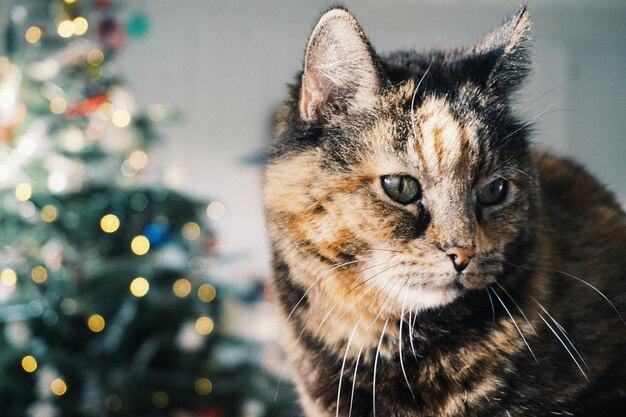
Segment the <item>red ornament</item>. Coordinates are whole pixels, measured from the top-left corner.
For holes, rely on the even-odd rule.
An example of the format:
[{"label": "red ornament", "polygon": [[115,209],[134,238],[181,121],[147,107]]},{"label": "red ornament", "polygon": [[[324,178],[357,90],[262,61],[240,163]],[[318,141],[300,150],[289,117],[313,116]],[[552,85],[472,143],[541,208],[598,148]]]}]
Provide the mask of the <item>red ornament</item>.
[{"label": "red ornament", "polygon": [[96,112],[100,106],[108,100],[108,96],[107,93],[91,97],[90,97],[82,101],[69,106],[67,112],[66,111],[67,118],[74,119],[83,116],[89,116]]}]

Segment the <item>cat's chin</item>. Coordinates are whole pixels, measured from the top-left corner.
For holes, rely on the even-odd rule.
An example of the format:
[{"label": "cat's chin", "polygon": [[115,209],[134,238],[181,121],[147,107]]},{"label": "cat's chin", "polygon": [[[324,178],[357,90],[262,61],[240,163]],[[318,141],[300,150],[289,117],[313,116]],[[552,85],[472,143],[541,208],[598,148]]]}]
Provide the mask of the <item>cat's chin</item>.
[{"label": "cat's chin", "polygon": [[415,311],[419,311],[444,306],[451,303],[461,296],[464,290],[462,285],[458,281],[454,281],[449,284],[438,286],[429,285],[411,286],[405,287],[402,292],[400,298],[401,303],[406,306],[411,308]]}]

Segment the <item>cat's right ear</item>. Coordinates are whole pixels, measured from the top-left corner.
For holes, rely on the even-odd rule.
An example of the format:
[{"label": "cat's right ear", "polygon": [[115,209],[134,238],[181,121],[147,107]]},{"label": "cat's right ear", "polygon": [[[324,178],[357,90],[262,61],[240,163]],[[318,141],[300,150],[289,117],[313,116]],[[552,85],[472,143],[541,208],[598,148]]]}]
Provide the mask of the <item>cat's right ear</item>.
[{"label": "cat's right ear", "polygon": [[299,108],[301,118],[307,122],[322,119],[335,112],[352,112],[367,108],[373,104],[379,87],[379,79],[371,46],[353,16],[344,9],[333,9],[324,14],[316,26],[309,40],[306,52],[301,84]]}]

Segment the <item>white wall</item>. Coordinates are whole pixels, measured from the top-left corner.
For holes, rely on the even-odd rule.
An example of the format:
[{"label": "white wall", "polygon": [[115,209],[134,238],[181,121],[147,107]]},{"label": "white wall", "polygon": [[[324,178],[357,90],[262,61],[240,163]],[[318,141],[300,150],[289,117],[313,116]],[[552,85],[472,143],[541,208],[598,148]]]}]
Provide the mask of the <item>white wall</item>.
[{"label": "white wall", "polygon": [[[230,0],[153,0],[146,3],[153,23],[152,31],[147,39],[133,42],[122,57],[123,72],[128,76],[130,88],[142,103],[162,102],[176,105],[186,115],[182,123],[165,130],[166,139],[160,151],[161,163],[182,168],[186,179],[184,189],[194,194],[223,201],[227,207],[227,216],[216,224],[223,253],[241,256],[240,260],[224,266],[217,272],[242,278],[265,273],[267,269],[266,248],[260,198],[258,169],[242,164],[242,159],[263,148],[268,140],[268,119],[286,92],[286,83],[291,81],[299,68],[308,35],[320,13],[331,3],[326,1]],[[524,111],[530,119],[550,105],[549,112],[536,120],[538,126],[536,142],[578,159],[618,193],[621,201],[626,202],[626,27],[626,2],[615,0],[537,1],[529,2],[535,25],[535,67],[533,76],[520,101],[520,109],[532,101]],[[382,51],[408,47],[415,48],[463,44],[477,40],[517,6],[516,1],[401,1],[345,1],[358,18],[375,47]]]}]

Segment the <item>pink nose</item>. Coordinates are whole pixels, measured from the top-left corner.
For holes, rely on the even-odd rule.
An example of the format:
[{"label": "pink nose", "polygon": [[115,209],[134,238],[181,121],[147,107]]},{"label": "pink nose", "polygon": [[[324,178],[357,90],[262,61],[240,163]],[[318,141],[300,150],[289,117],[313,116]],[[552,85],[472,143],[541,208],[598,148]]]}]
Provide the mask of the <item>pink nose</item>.
[{"label": "pink nose", "polygon": [[453,263],[455,269],[459,272],[463,271],[469,263],[471,258],[475,255],[477,251],[475,246],[467,247],[453,246],[446,250],[446,254],[450,257]]}]

